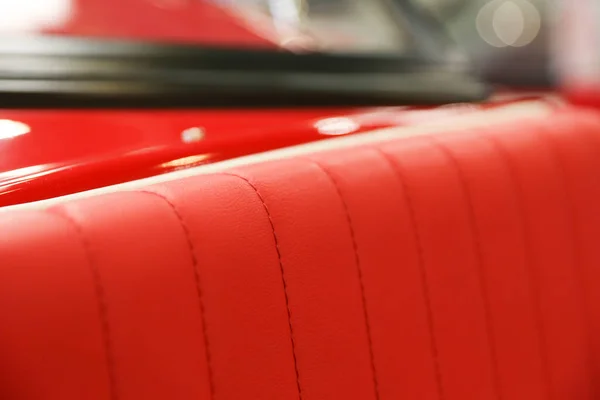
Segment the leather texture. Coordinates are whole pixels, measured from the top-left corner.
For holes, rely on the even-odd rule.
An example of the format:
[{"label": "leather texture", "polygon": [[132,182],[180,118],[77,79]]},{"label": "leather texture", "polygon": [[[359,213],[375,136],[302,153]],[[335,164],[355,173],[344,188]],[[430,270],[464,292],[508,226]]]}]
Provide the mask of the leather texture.
[{"label": "leather texture", "polygon": [[568,110],[546,119],[521,119],[499,125],[411,138],[245,167],[218,174],[197,176],[153,186],[134,192],[116,192],[38,210],[17,210],[0,215],[0,397],[7,400],[272,399],[283,400],[368,399],[495,400],[598,399],[600,376],[600,118],[584,112]]}]

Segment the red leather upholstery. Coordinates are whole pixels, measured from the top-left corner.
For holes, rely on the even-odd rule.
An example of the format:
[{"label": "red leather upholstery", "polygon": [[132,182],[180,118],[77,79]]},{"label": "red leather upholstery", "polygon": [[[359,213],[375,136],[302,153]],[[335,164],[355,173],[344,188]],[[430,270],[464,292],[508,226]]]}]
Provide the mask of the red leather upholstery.
[{"label": "red leather upholstery", "polygon": [[545,120],[527,120],[445,134],[400,139],[386,143],[246,167],[224,174],[192,177],[133,192],[119,192],[68,203],[45,210],[7,212],[0,216],[0,398],[9,400],[270,399],[292,400],[357,399],[507,400],[512,399],[598,399],[600,363],[600,119],[571,110]]}]

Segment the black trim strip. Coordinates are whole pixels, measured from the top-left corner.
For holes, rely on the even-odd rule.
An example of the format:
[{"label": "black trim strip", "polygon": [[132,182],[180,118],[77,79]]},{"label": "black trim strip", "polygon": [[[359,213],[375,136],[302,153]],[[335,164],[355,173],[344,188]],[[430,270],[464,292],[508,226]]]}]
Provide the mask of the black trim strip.
[{"label": "black trim strip", "polygon": [[487,96],[487,87],[461,71],[455,71],[445,65],[414,57],[338,55],[309,53],[301,55],[279,51],[230,49],[99,40],[64,37],[28,37],[0,41],[0,107],[251,107],[407,104],[431,104],[481,100]]}]

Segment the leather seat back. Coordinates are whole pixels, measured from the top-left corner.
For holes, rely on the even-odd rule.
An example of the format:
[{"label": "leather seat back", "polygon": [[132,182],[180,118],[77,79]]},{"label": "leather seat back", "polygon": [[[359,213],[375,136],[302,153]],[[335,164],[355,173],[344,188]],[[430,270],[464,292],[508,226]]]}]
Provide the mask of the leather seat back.
[{"label": "leather seat back", "polygon": [[497,125],[408,138],[233,169],[223,173],[185,178],[133,191],[122,191],[39,209],[10,211],[0,215],[0,396],[5,399],[112,399],[305,399],[592,399],[598,396],[600,316],[600,119],[582,112],[568,110],[546,119],[521,119]]}]

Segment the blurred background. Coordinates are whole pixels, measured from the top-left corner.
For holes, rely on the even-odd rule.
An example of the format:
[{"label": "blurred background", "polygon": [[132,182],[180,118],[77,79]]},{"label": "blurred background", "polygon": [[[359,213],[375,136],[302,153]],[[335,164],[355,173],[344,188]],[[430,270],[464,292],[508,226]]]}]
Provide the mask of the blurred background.
[{"label": "blurred background", "polygon": [[[0,0],[0,33],[39,32],[76,35],[210,43],[230,43],[246,46],[266,46],[265,41],[249,39],[250,35],[237,35],[220,20],[219,25],[210,23],[216,19],[216,10],[206,8],[211,5],[240,18],[257,34],[290,49],[315,49],[330,51],[346,51],[397,53],[409,53],[415,37],[402,36],[403,28],[409,26],[422,48],[429,46],[431,52],[442,53],[453,47],[447,44],[442,50],[437,43],[424,43],[436,35],[452,42],[469,57],[475,70],[493,83],[522,87],[547,87],[555,83],[557,68],[572,75],[600,76],[598,49],[600,13],[600,1],[596,0],[19,0]],[[455,51],[444,53],[444,57],[460,58]]]},{"label": "blurred background", "polygon": [[496,82],[522,86],[543,86],[550,85],[553,79],[551,64],[552,44],[551,26],[553,21],[556,3],[549,0],[415,0],[418,4],[444,23],[449,33],[464,51],[468,53],[476,68],[487,78]]}]

